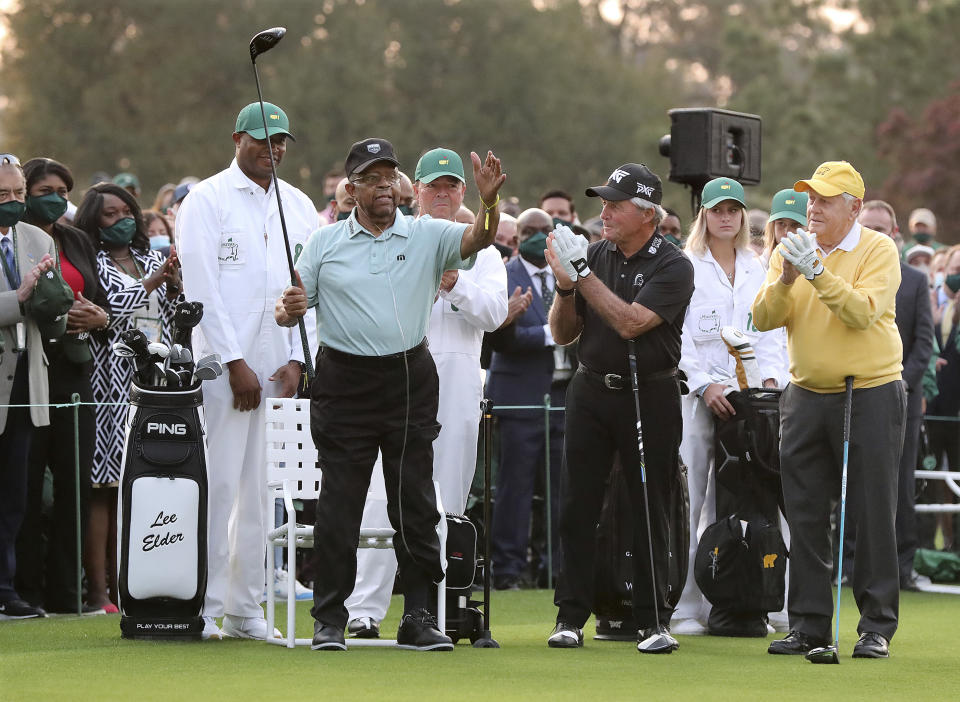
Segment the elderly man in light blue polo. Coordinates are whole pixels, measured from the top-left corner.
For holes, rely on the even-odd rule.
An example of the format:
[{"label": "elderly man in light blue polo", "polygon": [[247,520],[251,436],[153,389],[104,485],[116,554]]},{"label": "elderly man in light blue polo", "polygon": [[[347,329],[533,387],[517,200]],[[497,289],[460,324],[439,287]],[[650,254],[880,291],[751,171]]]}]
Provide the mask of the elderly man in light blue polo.
[{"label": "elderly man in light blue polo", "polygon": [[318,576],[314,588],[314,650],[343,650],[348,611],[343,604],[353,589],[356,572],[356,549],[365,497],[378,450],[382,454],[390,523],[396,531],[394,541],[405,607],[397,637],[400,646],[422,650],[452,650],[452,641],[440,631],[429,607],[431,585],[443,578],[442,556],[435,528],[439,520],[432,481],[433,443],[439,432],[437,371],[425,341],[431,309],[445,270],[472,268],[476,253],[492,243],[496,232],[498,192],[504,181],[499,160],[489,151],[484,162],[472,152],[474,176],[482,204],[473,226],[427,217],[415,220],[396,214],[400,164],[389,141],[372,137],[353,144],[346,160],[347,190],[358,202],[349,218],[322,228],[309,240],[296,265],[302,285],[288,288],[276,305],[276,323],[290,327],[309,307],[317,306],[321,347],[312,391],[311,430],[325,473],[317,507],[315,548]]}]

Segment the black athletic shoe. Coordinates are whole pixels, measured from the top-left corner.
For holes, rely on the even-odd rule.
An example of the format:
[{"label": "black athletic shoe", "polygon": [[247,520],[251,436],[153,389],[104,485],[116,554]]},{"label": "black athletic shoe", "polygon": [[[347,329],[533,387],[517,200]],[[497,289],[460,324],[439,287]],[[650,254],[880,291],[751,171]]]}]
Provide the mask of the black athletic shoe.
[{"label": "black athletic shoe", "polygon": [[860,637],[854,648],[852,658],[889,658],[889,643],[887,639],[881,635],[873,632],[864,632]]},{"label": "black athletic shoe", "polygon": [[555,648],[578,648],[583,646],[583,636],[582,629],[573,626],[559,620],[551,634],[548,638],[548,646]]},{"label": "black athletic shoe", "polygon": [[436,619],[428,610],[420,608],[404,614],[397,633],[397,643],[400,648],[425,651],[453,651],[453,641],[439,630]]},{"label": "black athletic shoe", "polygon": [[15,599],[4,602],[0,602],[0,620],[8,620],[46,617],[47,615],[44,609],[32,605],[21,599]]},{"label": "black athletic shoe", "polygon": [[638,630],[637,637],[637,650],[643,653],[670,653],[679,649],[679,643],[670,633],[669,627],[665,627],[649,626]]},{"label": "black athletic shoe", "polygon": [[315,621],[314,626],[314,634],[311,646],[311,650],[336,651],[343,651],[347,650],[344,637],[344,633],[341,628]]},{"label": "black athletic shoe", "polygon": [[827,646],[828,642],[815,639],[806,635],[801,632],[793,630],[785,638],[772,641],[768,648],[768,654],[789,655],[805,655],[812,649],[820,647]]}]

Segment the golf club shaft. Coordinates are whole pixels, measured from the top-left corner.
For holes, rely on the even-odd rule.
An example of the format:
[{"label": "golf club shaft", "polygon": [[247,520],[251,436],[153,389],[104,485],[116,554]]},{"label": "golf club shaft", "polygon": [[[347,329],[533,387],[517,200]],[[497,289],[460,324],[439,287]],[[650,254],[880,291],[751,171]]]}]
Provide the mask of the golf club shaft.
[{"label": "golf club shaft", "polygon": [[834,645],[839,648],[839,633],[840,603],[843,573],[843,561],[844,539],[846,497],[849,451],[853,390],[853,376],[846,376],[845,381],[845,395],[843,413],[843,458],[841,482],[839,535],[837,578],[837,594],[835,610],[835,632]]},{"label": "golf club shaft", "polygon": [[642,490],[643,494],[650,565],[650,573],[654,608],[657,630],[660,631],[659,607],[656,580],[648,495],[645,468],[644,443],[643,439],[641,413],[639,398],[638,374],[635,343],[633,339],[627,341],[628,349],[628,354],[636,415],[636,423],[640,464]]},{"label": "golf club shaft", "polygon": [[[264,136],[267,142],[272,177],[285,246],[285,251],[290,274],[291,285],[297,284],[293,258],[283,209],[272,146],[268,129],[258,72],[255,58],[252,59],[260,109],[265,132]],[[300,334],[308,383],[312,383],[314,376],[314,371],[305,326],[304,317],[300,316],[298,320],[298,328]]]}]

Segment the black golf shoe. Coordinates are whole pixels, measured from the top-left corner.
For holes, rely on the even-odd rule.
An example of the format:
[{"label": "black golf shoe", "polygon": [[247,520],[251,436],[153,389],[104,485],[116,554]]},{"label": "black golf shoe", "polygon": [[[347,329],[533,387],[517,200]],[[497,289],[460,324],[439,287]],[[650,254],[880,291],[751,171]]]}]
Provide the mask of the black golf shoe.
[{"label": "black golf shoe", "polygon": [[805,655],[812,649],[820,647],[827,646],[828,642],[823,641],[809,637],[801,632],[793,630],[783,639],[772,641],[768,648],[768,654],[787,655]]},{"label": "black golf shoe", "polygon": [[870,632],[864,632],[860,637],[854,648],[852,658],[889,658],[889,643],[887,639],[878,633]]},{"label": "black golf shoe", "polygon": [[343,629],[332,625],[324,624],[318,621],[314,621],[314,634],[311,646],[311,650],[332,651],[343,651],[347,650],[345,642]]},{"label": "black golf shoe", "polygon": [[582,629],[575,627],[564,622],[557,622],[556,626],[551,634],[548,638],[548,646],[555,648],[578,648],[583,646],[583,636]]},{"label": "black golf shoe", "polygon": [[403,615],[397,634],[397,643],[399,647],[407,649],[427,651],[453,651],[453,641],[439,630],[436,619],[428,610],[420,608]]},{"label": "black golf shoe", "polygon": [[9,620],[33,618],[42,618],[48,616],[44,609],[32,605],[19,598],[10,600],[0,603],[0,620]]}]

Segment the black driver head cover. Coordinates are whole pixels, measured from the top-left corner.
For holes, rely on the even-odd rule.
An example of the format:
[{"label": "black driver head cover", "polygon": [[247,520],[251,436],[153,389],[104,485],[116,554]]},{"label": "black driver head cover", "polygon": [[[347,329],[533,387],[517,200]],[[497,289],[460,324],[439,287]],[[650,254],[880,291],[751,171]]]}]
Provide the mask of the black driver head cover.
[{"label": "black driver head cover", "polygon": [[285,27],[274,27],[260,32],[251,39],[249,47],[252,62],[256,61],[257,56],[273,48],[282,38],[286,32]]}]

